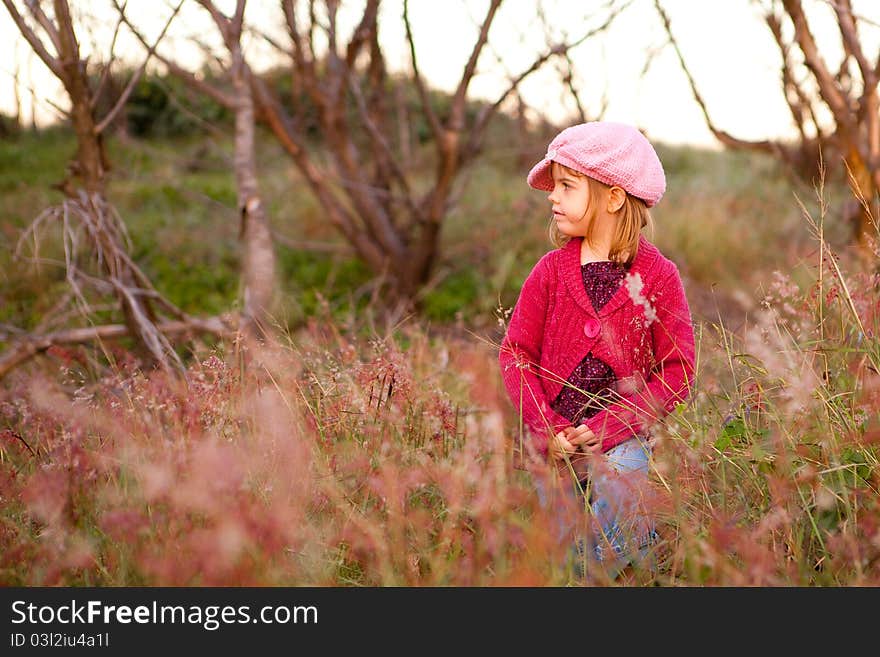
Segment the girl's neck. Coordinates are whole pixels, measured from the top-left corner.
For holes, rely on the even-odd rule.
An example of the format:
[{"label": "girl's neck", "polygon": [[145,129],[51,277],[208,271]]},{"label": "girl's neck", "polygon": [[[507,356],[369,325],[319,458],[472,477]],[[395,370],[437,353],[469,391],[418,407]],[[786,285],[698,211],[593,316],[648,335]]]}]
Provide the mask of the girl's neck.
[{"label": "girl's neck", "polygon": [[581,244],[580,260],[582,265],[592,262],[605,261],[609,260],[610,251],[616,226],[616,217],[603,209],[599,208],[592,218],[592,241],[588,242],[585,236]]},{"label": "girl's neck", "polygon": [[609,260],[610,245],[602,244],[590,244],[585,237],[582,241],[580,251],[580,262],[582,265],[593,262],[605,261]]}]

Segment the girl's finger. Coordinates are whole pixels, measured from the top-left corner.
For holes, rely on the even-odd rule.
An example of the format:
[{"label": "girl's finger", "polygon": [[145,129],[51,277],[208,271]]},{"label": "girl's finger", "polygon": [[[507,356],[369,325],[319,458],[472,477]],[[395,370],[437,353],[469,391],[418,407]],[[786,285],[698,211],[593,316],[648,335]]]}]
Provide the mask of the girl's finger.
[{"label": "girl's finger", "polygon": [[554,458],[562,459],[565,453],[573,453],[578,449],[571,442],[564,437],[563,433],[556,434],[552,450]]},{"label": "girl's finger", "polygon": [[581,445],[581,449],[585,452],[596,453],[601,453],[601,440],[597,440],[592,443],[585,443]]},{"label": "girl's finger", "polygon": [[577,433],[572,435],[568,437],[569,442],[576,445],[579,445],[592,440],[596,439],[595,434],[588,428],[584,426],[582,430],[577,431]]}]

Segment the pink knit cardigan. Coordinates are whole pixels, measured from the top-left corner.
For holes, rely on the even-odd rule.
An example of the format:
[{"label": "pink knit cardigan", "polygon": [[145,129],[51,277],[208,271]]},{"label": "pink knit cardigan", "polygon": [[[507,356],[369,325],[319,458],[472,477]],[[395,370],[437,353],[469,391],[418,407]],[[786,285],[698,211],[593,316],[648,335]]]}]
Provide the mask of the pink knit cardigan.
[{"label": "pink knit cardigan", "polygon": [[572,423],[549,407],[574,369],[589,351],[612,368],[618,380],[614,398],[601,412],[581,422],[602,438],[603,452],[636,435],[646,435],[649,427],[689,397],[694,371],[695,344],[691,315],[677,267],[641,236],[637,255],[623,284],[600,311],[596,312],[584,288],[580,259],[581,238],[573,238],[562,248],[547,253],[535,266],[524,283],[500,348],[499,361],[506,390],[534,439],[534,447],[546,454],[548,438]]}]

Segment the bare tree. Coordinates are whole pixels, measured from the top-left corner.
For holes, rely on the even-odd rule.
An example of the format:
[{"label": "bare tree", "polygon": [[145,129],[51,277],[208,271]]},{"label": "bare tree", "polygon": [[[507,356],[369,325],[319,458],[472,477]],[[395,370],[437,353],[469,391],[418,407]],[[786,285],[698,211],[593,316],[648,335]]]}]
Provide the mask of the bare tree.
[{"label": "bare tree", "polygon": [[[269,86],[255,78],[258,101],[268,123],[314,191],[328,217],[370,267],[388,282],[392,300],[409,301],[429,278],[436,259],[443,221],[461,188],[456,184],[464,168],[478,155],[489,123],[524,80],[554,57],[564,57],[575,46],[606,28],[623,7],[613,2],[606,3],[600,24],[579,37],[548,44],[529,66],[515,75],[495,100],[484,104],[472,117],[467,112],[468,92],[502,1],[490,0],[458,83],[444,112],[440,111],[421,73],[408,0],[403,2],[403,19],[421,115],[431,132],[433,147],[433,172],[427,185],[420,185],[407,164],[410,146],[395,123],[387,102],[400,94],[398,86],[406,82],[389,75],[379,38],[379,0],[367,0],[363,14],[347,42],[341,38],[338,27],[338,0],[310,1],[306,8],[294,0],[281,0],[290,43],[291,73],[314,105],[330,162],[321,165],[306,149],[294,115],[288,115]],[[328,48],[321,52],[315,37],[323,32]]]},{"label": "bare tree", "polygon": [[[70,101],[69,118],[77,138],[77,151],[68,168],[68,176],[58,186],[66,197],[60,205],[47,210],[36,219],[25,235],[35,235],[42,227],[52,224],[61,226],[67,276],[72,292],[69,297],[87,314],[91,307],[84,288],[89,288],[115,298],[125,317],[125,326],[80,328],[43,332],[52,318],[47,318],[35,333],[14,333],[8,349],[0,355],[0,377],[35,354],[46,350],[53,344],[81,342],[119,334],[121,327],[144,348],[146,355],[167,371],[182,371],[182,364],[167,336],[185,331],[209,331],[224,334],[228,329],[218,320],[202,320],[189,317],[161,296],[130,257],[124,223],[106,198],[106,175],[109,168],[101,134],[124,105],[147,61],[135,74],[111,111],[101,119],[94,114],[95,91],[91,86],[84,61],[81,57],[73,20],[67,0],[53,0],[51,17],[38,0],[25,0],[31,21],[21,13],[12,0],[2,0],[21,33],[46,66],[62,83]],[[90,274],[82,253],[102,270],[99,275]],[[147,60],[156,47],[150,46]]]},{"label": "bare tree", "polygon": [[[512,77],[507,88],[472,117],[467,112],[468,91],[502,0],[491,0],[455,91],[442,114],[420,72],[407,1],[403,6],[403,20],[413,68],[412,81],[390,75],[379,39],[379,0],[367,0],[357,25],[346,40],[339,31],[339,0],[280,0],[289,44],[271,43],[288,59],[294,97],[301,90],[316,116],[326,162],[307,147],[303,104],[287,108],[273,86],[242,59],[241,67],[250,83],[259,119],[266,123],[308,183],[328,218],[387,287],[389,302],[408,305],[429,277],[437,255],[442,222],[461,188],[455,185],[462,170],[478,155],[490,121],[527,77],[552,58],[565,56],[573,47],[606,28],[625,5],[611,0],[603,5],[598,27],[578,37],[551,44],[530,65]],[[413,162],[412,124],[417,113],[405,103],[403,85],[414,84],[418,95],[418,109],[430,132],[433,145],[433,172],[428,183],[418,180]],[[235,99],[167,56],[159,55],[170,71],[219,102],[229,105]]]},{"label": "bare tree", "polygon": [[[859,31],[860,18],[854,14],[850,0],[828,1],[833,9],[843,48],[843,57],[836,71],[821,53],[800,0],[772,0],[764,6],[764,19],[781,53],[781,85],[800,139],[792,144],[772,140],[750,141],[739,139],[715,125],[683,54],[673,34],[671,22],[660,0],[655,0],[655,5],[708,126],[717,139],[726,146],[763,151],[777,156],[808,182],[815,178],[821,161],[842,160],[850,186],[859,202],[848,217],[852,222],[854,238],[865,254],[869,254],[868,243],[877,236],[880,213],[880,97],[877,92],[880,79],[880,52],[871,60]],[[827,125],[819,118],[824,112],[831,116],[831,125]],[[786,20],[790,29],[784,29]]]}]

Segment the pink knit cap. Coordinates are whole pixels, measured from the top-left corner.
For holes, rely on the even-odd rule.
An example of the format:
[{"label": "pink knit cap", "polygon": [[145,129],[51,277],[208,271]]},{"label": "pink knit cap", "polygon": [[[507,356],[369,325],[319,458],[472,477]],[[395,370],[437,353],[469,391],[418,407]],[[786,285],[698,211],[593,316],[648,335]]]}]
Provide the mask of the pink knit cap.
[{"label": "pink knit cap", "polygon": [[626,124],[611,122],[590,122],[573,126],[564,130],[550,142],[546,156],[532,168],[527,179],[530,186],[538,190],[553,191],[551,163],[555,161],[608,185],[619,186],[632,195],[643,200],[649,208],[653,206],[662,198],[666,188],[665,176],[662,165],[652,145],[635,127]]}]

